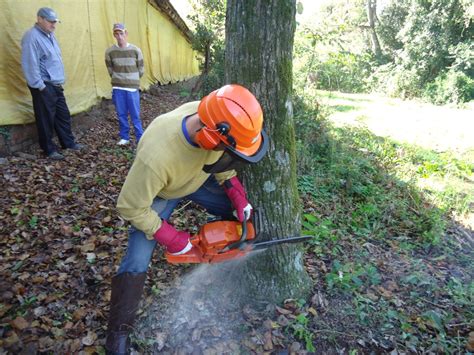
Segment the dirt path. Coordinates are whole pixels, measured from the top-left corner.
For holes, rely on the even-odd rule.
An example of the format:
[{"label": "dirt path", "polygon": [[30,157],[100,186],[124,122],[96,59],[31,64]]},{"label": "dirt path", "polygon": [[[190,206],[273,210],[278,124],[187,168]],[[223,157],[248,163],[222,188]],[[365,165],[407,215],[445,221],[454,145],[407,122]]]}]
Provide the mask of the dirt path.
[{"label": "dirt path", "polygon": [[324,93],[320,103],[329,106],[335,111],[329,118],[337,125],[360,125],[365,126],[376,135],[393,138],[398,141],[417,145],[440,152],[450,150],[461,155],[474,151],[474,105],[466,109],[460,109],[444,106],[435,106],[430,104],[383,97],[373,95],[329,93]]}]

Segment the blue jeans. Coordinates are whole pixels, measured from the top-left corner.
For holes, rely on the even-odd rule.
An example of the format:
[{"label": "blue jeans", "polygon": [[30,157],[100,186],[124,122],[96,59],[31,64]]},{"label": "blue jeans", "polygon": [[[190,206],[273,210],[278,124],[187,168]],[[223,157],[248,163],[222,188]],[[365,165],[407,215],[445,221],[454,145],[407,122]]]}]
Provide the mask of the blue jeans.
[{"label": "blue jeans", "polygon": [[143,134],[143,130],[140,118],[140,95],[138,90],[132,92],[125,90],[117,89],[113,89],[112,95],[112,99],[115,106],[119,122],[119,134],[121,139],[130,140],[129,132],[130,128],[128,117],[129,113],[134,129],[137,144]]},{"label": "blue jeans", "polygon": [[[222,217],[224,219],[233,219],[233,209],[231,203],[224,190],[217,182],[212,175],[197,191],[180,199],[166,200],[159,198],[155,198],[152,205],[152,209],[157,212],[162,219],[168,220],[173,211],[181,200],[186,199],[191,200],[203,207],[211,214]],[[144,233],[132,226],[129,231],[129,235],[127,251],[121,262],[117,275],[127,272],[132,273],[141,273],[146,272],[157,243],[156,241],[147,239]]]}]

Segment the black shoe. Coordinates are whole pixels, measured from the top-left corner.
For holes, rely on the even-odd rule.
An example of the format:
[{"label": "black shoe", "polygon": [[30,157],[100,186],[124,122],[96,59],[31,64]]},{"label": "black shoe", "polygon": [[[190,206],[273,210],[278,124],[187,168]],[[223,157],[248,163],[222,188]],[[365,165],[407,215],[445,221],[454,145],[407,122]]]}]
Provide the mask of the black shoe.
[{"label": "black shoe", "polygon": [[79,143],[75,143],[73,146],[68,148],[69,149],[73,150],[80,151],[84,150],[86,147],[85,145]]},{"label": "black shoe", "polygon": [[48,153],[48,158],[54,160],[63,160],[64,158],[64,156],[56,151],[53,152],[49,154]]}]

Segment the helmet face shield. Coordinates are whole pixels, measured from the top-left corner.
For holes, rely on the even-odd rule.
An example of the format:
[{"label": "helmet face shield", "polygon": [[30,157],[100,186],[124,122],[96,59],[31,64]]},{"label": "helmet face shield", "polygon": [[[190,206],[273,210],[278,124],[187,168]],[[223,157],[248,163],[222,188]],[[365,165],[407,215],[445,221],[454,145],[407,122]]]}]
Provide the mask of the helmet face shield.
[{"label": "helmet face shield", "polygon": [[212,174],[219,173],[231,170],[236,170],[244,166],[244,162],[234,158],[230,153],[226,150],[218,160],[214,164],[205,165],[202,170],[208,174]]},{"label": "helmet face shield", "polygon": [[266,153],[268,149],[268,137],[265,131],[262,128],[261,135],[261,143],[259,148],[253,155],[249,156],[245,155],[238,151],[232,146],[224,145],[224,153],[215,163],[206,165],[203,167],[203,171],[211,174],[223,172],[231,170],[235,170],[242,167],[246,164],[253,164],[259,162],[263,158]]}]

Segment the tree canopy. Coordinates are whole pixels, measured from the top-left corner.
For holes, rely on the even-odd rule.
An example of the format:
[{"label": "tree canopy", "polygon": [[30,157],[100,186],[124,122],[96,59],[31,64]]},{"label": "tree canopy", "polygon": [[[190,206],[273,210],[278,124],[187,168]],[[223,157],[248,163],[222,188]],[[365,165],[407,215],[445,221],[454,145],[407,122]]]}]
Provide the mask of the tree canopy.
[{"label": "tree canopy", "polygon": [[[455,102],[465,102],[474,98],[474,72],[472,59],[474,55],[472,12],[472,4],[464,0],[440,0],[424,1],[399,0],[379,1],[383,6],[376,6],[378,1],[372,0],[348,2],[337,0],[333,0],[324,3],[315,15],[316,19],[299,27],[298,45],[295,50],[300,60],[299,70],[304,82],[310,77],[319,89],[339,90],[350,92],[380,91],[390,95],[404,97],[424,97],[436,103]],[[375,14],[367,10],[369,8],[377,10]],[[377,46],[373,46],[375,38]]]}]

